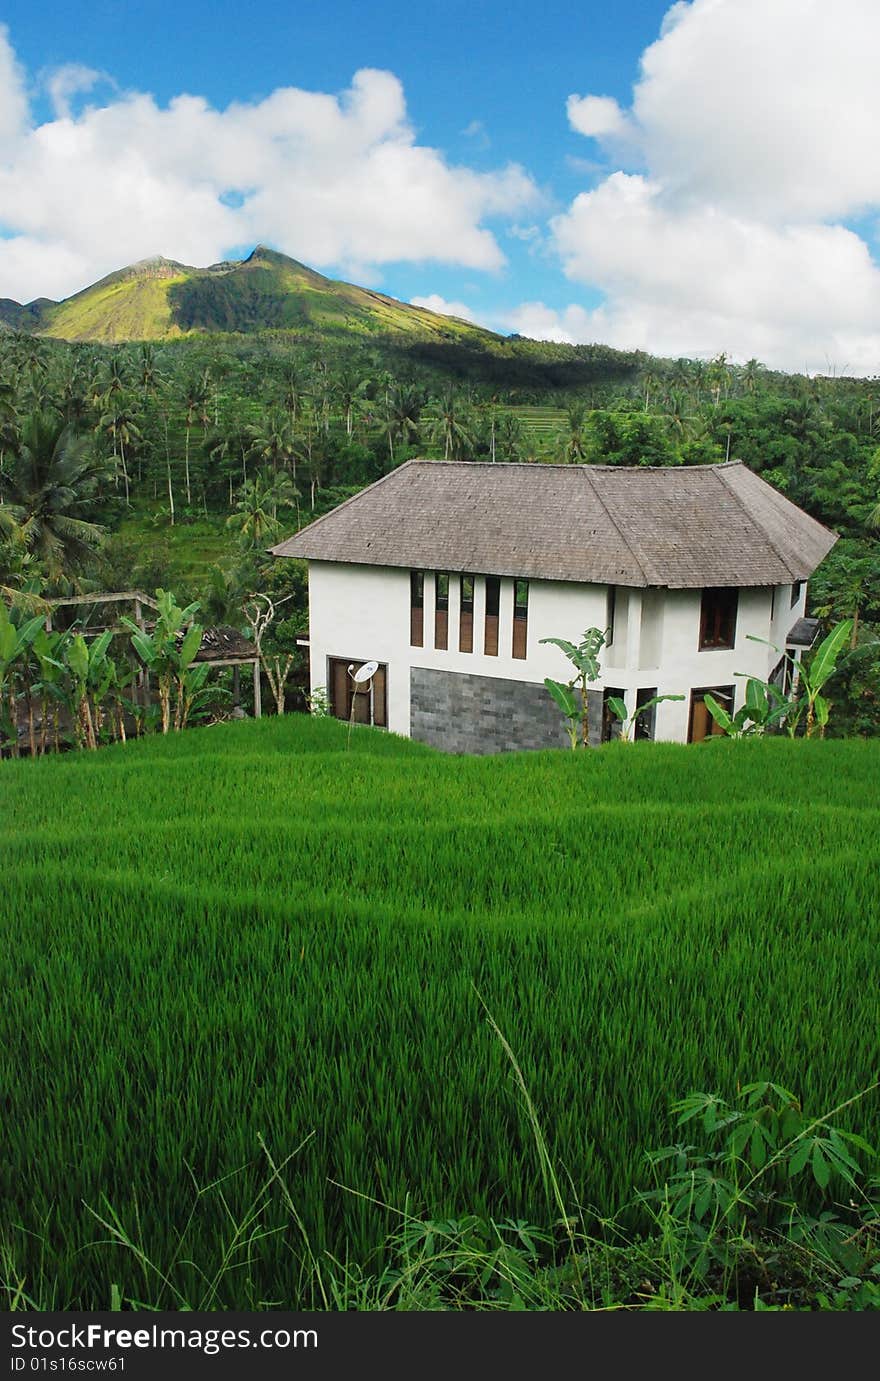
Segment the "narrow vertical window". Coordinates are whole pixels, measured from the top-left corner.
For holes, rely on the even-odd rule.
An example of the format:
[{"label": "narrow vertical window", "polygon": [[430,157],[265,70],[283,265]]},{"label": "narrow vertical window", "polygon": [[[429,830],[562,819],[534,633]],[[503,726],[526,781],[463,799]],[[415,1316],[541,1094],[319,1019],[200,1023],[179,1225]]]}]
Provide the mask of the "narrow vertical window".
[{"label": "narrow vertical window", "polygon": [[474,580],[474,576],[462,574],[460,578],[460,611],[459,634],[459,651],[469,653],[473,651]]},{"label": "narrow vertical window", "polygon": [[448,573],[437,572],[435,579],[435,636],[434,643],[435,649],[446,650],[448,646],[448,628],[449,578]]},{"label": "narrow vertical window", "polygon": [[411,645],[415,647],[422,647],[424,634],[424,576],[422,572],[412,571],[410,577],[411,594],[410,607],[410,637]]},{"label": "narrow vertical window", "polygon": [[616,586],[608,586],[606,598],[606,646],[610,646],[614,640],[614,631],[616,607]]},{"label": "narrow vertical window", "polygon": [[791,607],[794,607],[800,599],[802,593],[804,582],[802,581],[793,582],[791,589]]},{"label": "narrow vertical window", "polygon": [[527,580],[515,580],[514,587],[513,647],[512,654],[514,658],[525,659],[527,654],[527,638],[528,598],[529,584]]},{"label": "narrow vertical window", "polygon": [[487,575],[485,584],[486,592],[484,652],[488,656],[498,656],[499,630],[500,593],[500,577]]}]

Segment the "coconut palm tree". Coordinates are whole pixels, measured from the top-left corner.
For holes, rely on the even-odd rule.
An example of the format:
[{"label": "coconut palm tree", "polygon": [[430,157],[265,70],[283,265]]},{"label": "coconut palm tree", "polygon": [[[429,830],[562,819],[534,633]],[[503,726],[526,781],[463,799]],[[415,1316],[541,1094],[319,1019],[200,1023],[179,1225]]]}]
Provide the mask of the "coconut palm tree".
[{"label": "coconut palm tree", "polygon": [[108,477],[107,462],[96,455],[90,437],[75,433],[59,415],[43,411],[31,414],[24,420],[3,481],[4,500],[20,530],[21,540],[28,553],[43,564],[53,580],[86,564],[102,541],[103,528],[92,520],[101,485]]},{"label": "coconut palm tree", "polygon": [[277,507],[285,505],[293,506],[300,495],[288,475],[282,473],[274,474],[265,470],[259,472],[242,486],[233,512],[227,520],[227,526],[238,531],[243,544],[252,547],[264,545],[266,540],[279,530],[280,525],[277,518]]},{"label": "coconut palm tree", "polygon": [[454,391],[450,389],[439,399],[437,415],[432,424],[430,434],[431,440],[443,446],[444,460],[460,460],[465,451],[473,444],[467,418]]}]

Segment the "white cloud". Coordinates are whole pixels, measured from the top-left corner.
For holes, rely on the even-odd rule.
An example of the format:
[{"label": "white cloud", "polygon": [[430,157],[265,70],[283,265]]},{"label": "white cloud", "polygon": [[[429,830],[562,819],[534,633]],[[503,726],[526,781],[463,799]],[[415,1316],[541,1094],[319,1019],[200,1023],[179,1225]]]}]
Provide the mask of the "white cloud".
[{"label": "white cloud", "polygon": [[477,317],[473,310],[464,303],[455,301],[449,301],[435,293],[425,296],[416,296],[411,299],[411,304],[439,314],[460,318],[467,321],[476,322]]},{"label": "white cloud", "polygon": [[65,64],[53,71],[47,76],[46,85],[56,118],[65,118],[70,116],[70,102],[74,96],[91,91],[102,76],[101,72],[80,64]]},{"label": "white cloud", "polygon": [[515,164],[485,173],[450,165],[438,150],[419,144],[407,120],[403,88],[393,73],[365,69],[356,73],[349,90],[337,96],[291,88],[278,89],[261,101],[217,110],[202,98],[183,94],[162,109],[149,94],[129,93],[71,115],[70,96],[89,88],[97,75],[75,65],[62,68],[48,83],[55,99],[56,118],[36,128],[28,121],[23,80],[4,30],[0,29],[0,231],[0,296],[63,295],[128,262],[157,253],[195,265],[218,261],[231,246],[264,241],[319,268],[359,265],[370,271],[395,260],[429,260],[494,271],[506,262],[487,218],[514,216],[539,201],[533,180]]},{"label": "white cloud", "polygon": [[0,23],[0,156],[6,153],[26,128],[29,113],[24,74],[19,65],[8,39],[8,28]]},{"label": "white cloud", "polygon": [[[880,372],[880,272],[865,240],[841,223],[845,217],[880,206],[880,163],[875,156],[880,104],[874,57],[880,49],[880,6],[870,0],[684,0],[669,10],[659,39],[645,51],[630,113],[603,97],[570,98],[568,110],[571,125],[620,154],[622,135],[636,141],[645,176],[617,171],[551,221],[552,236],[568,277],[604,292],[605,304],[587,317],[592,339],[669,355],[727,352],[742,359],[754,355],[779,368]],[[571,324],[553,312],[544,329],[568,332]]]},{"label": "white cloud", "polygon": [[880,87],[877,80],[877,55],[880,50],[880,8],[875,0],[695,0],[672,7],[660,38],[644,52],[632,109],[650,172],[677,195],[708,201],[765,217],[843,217],[880,201],[880,161],[877,157],[877,133],[880,126]]},{"label": "white cloud", "polygon": [[522,303],[504,317],[503,326],[507,330],[535,340],[550,341],[569,344],[589,343],[597,339],[593,325],[594,314],[577,305],[571,305],[561,311],[550,308],[540,301]]},{"label": "white cloud", "polygon": [[601,138],[618,138],[629,135],[631,131],[630,121],[614,98],[598,96],[579,97],[571,94],[567,102],[567,115],[572,128],[583,135]]}]

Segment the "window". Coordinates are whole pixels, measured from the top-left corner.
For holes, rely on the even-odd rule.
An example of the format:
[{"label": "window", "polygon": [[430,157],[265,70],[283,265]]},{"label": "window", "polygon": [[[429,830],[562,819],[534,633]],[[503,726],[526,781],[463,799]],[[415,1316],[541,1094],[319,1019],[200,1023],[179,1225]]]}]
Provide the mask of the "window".
[{"label": "window", "polygon": [[612,645],[614,638],[614,631],[616,607],[616,587],[612,586],[608,586],[606,600],[606,619],[605,623],[606,635],[606,647]]},{"label": "window", "polygon": [[387,728],[387,695],[386,691],[387,665],[380,665],[371,679],[360,686],[353,680],[353,674],[363,663],[363,659],[329,658],[328,663],[328,681],[331,711],[334,716],[345,721]]},{"label": "window", "polygon": [[702,597],[699,645],[700,650],[733,648],[735,640],[738,594],[737,589],[728,587],[704,589]]},{"label": "window", "polygon": [[771,589],[771,598],[770,619],[772,624],[775,617],[776,607],[777,587],[773,586]]},{"label": "window", "polygon": [[657,695],[657,687],[639,688],[636,695],[636,717],[633,736],[636,741],[643,740],[653,740],[655,735],[656,715],[656,706],[652,706],[648,712],[638,713],[644,706]]},{"label": "window", "polygon": [[793,583],[791,589],[791,607],[794,607],[800,600],[804,585],[804,581],[798,581]]},{"label": "window", "polygon": [[446,650],[448,646],[448,611],[449,577],[447,573],[437,572],[435,579],[435,634],[434,643],[435,649]]},{"label": "window", "polygon": [[500,596],[500,578],[496,576],[487,576],[485,583],[486,600],[485,619],[484,652],[486,656],[498,656]]},{"label": "window", "polygon": [[422,572],[412,571],[410,577],[411,594],[410,623],[410,639],[412,647],[423,647],[424,625],[424,576]]},{"label": "window", "polygon": [[514,589],[513,647],[512,652],[513,657],[519,659],[525,659],[527,654],[527,629],[529,584],[527,580],[514,580]]},{"label": "window", "polygon": [[469,653],[473,651],[474,580],[474,576],[462,574],[460,578],[460,609],[459,632],[459,651]]},{"label": "window", "polygon": [[711,694],[718,703],[732,715],[734,704],[734,686],[695,688],[691,693],[688,743],[702,742],[706,737],[721,735],[723,731],[711,715],[705,704],[705,694]]},{"label": "window", "polygon": [[624,700],[625,696],[624,688],[606,687],[603,691],[603,707],[601,737],[602,742],[607,742],[620,738],[622,730],[621,722],[612,712],[608,704],[609,698],[614,697]]}]

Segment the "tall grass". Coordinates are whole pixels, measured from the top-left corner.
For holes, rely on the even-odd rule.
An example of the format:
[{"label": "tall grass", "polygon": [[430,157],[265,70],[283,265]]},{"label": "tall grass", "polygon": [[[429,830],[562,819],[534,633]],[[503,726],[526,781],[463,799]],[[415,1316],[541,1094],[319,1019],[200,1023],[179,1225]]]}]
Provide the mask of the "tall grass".
[{"label": "tall grass", "polygon": [[[346,751],[345,726],[295,717],[191,732],[172,742],[142,742],[84,757],[1,764],[0,833],[5,868],[0,924],[8,980],[0,1043],[6,1152],[0,1159],[4,1242],[20,1278],[51,1280],[57,1307],[106,1307],[108,1279],[132,1299],[145,1289],[134,1254],[118,1246],[88,1246],[107,1238],[108,1206],[186,1298],[201,1297],[202,1278],[257,1199],[262,1216],[214,1293],[219,1307],[300,1303],[300,1270],[309,1253],[368,1263],[397,1223],[396,1210],[548,1220],[557,1216],[521,1086],[527,1087],[570,1206],[638,1224],[632,1186],[645,1181],[642,1150],[663,1140],[671,1095],[769,1077],[794,1088],[811,1107],[831,1107],[876,1078],[880,1005],[876,986],[879,750],[871,743],[719,743],[701,749],[617,744],[592,754],[547,753],[487,759],[447,758],[377,731],[359,730]],[[177,1240],[199,1191],[219,1179],[223,1195],[202,1195],[183,1256]],[[483,1002],[519,1059],[521,1084],[487,1019]],[[288,1166],[265,1195],[267,1155]],[[862,1108],[858,1129],[876,1135],[873,1109]]]}]

